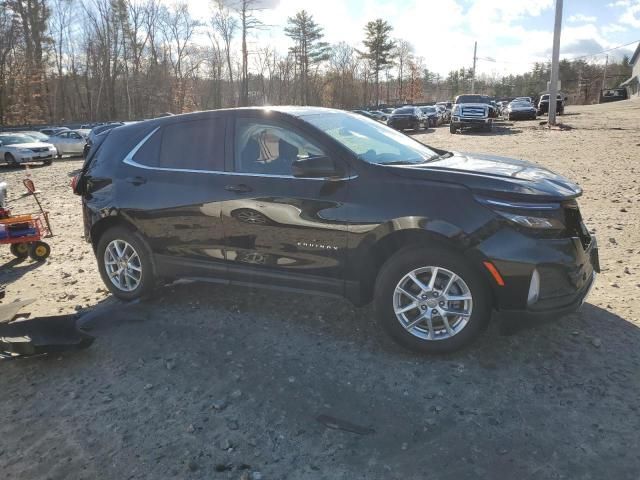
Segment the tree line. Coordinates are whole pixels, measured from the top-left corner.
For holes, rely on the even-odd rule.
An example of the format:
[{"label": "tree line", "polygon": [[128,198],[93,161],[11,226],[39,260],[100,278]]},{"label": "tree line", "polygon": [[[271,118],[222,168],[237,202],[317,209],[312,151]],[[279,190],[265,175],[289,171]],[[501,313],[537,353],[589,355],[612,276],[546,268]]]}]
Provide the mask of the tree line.
[{"label": "tree line", "polygon": [[[392,26],[383,19],[371,20],[363,28],[363,48],[359,49],[344,42],[331,45],[324,40],[323,29],[308,12],[301,10],[288,19],[284,31],[291,44],[287,52],[279,52],[269,45],[251,46],[261,29],[272,28],[263,23],[261,0],[212,0],[208,21],[194,18],[184,2],[169,6],[159,0],[0,0],[0,125],[15,125],[145,119],[168,112],[175,113],[239,106],[274,104],[320,105],[347,109],[365,106],[446,100],[469,91],[473,72],[465,67],[441,76],[431,71],[409,42],[395,37]],[[481,76],[475,81],[477,93],[501,96],[535,95],[545,89],[549,73],[549,64],[535,64],[529,72],[520,75],[498,76]],[[597,99],[603,76],[602,66],[581,60],[562,62],[560,74],[564,89],[576,103],[590,103]],[[630,76],[630,68],[626,57],[621,63],[608,64],[608,87],[616,86]]]}]

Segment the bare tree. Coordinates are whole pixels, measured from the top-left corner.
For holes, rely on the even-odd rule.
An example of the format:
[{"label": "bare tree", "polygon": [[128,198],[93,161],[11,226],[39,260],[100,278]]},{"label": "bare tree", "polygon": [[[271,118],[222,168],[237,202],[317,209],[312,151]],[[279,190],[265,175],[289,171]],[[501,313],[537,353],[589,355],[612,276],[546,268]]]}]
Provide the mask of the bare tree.
[{"label": "bare tree", "polygon": [[238,21],[224,4],[222,0],[216,0],[215,5],[215,12],[212,19],[212,25],[214,29],[220,36],[224,44],[224,54],[226,59],[228,78],[231,90],[235,105],[235,93],[233,73],[231,54],[231,44],[236,32],[238,25]]},{"label": "bare tree", "polygon": [[248,52],[247,39],[251,32],[262,27],[263,23],[256,17],[256,13],[262,10],[259,6],[259,0],[239,0],[235,8],[240,17],[242,49],[242,60],[240,93],[239,98],[240,102],[240,106],[248,106],[249,102],[249,91]]}]

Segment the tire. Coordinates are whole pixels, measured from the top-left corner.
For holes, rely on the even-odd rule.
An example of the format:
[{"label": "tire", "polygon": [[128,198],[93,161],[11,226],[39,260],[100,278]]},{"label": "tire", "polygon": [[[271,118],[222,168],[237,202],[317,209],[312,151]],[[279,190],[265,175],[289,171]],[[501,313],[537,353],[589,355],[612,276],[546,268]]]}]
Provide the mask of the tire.
[{"label": "tire", "polygon": [[52,159],[46,159],[48,160],[44,160],[43,163],[44,166],[50,166],[52,163]]},{"label": "tire", "polygon": [[50,246],[46,243],[41,241],[37,241],[32,243],[29,247],[28,253],[30,258],[35,261],[41,262],[45,260],[49,257],[51,250]]},{"label": "tire", "polygon": [[457,129],[454,125],[450,124],[450,132],[451,134],[455,134],[457,133]]},{"label": "tire", "polygon": [[15,167],[19,166],[19,163],[16,161],[14,156],[10,153],[6,153],[5,156],[5,162],[10,166]]},{"label": "tire", "polygon": [[[99,239],[96,254],[100,274],[105,285],[114,296],[126,301],[137,299],[151,292],[155,286],[155,276],[151,253],[143,238],[136,232],[120,226],[108,229]],[[106,258],[107,248],[112,246],[113,242],[118,242],[122,248],[124,242],[132,248],[137,258],[131,261],[132,270],[127,269],[132,276],[124,272],[120,274],[112,281],[107,271]],[[131,252],[127,247],[126,252]]]},{"label": "tire", "polygon": [[[445,353],[457,350],[475,339],[486,327],[490,319],[492,304],[490,291],[484,279],[461,255],[441,247],[432,248],[414,247],[404,249],[393,255],[382,267],[377,278],[375,288],[374,307],[378,322],[391,337],[402,346],[421,353]],[[438,315],[432,318],[433,329],[432,338],[424,338],[425,332],[429,333],[428,327],[419,325],[408,330],[395,313],[394,302],[402,300],[403,296],[396,288],[401,284],[407,289],[405,281],[412,282],[407,275],[411,272],[426,267],[437,267],[435,290],[441,292],[445,283],[451,278],[450,273],[454,273],[458,279],[449,289],[449,294],[471,299],[449,303],[430,297],[431,293],[418,294],[418,300],[423,303],[415,309],[402,314],[408,316],[437,311],[424,302],[436,303],[442,308],[468,311],[469,316],[446,317],[451,320],[449,329],[445,329],[445,324]],[[417,274],[429,276],[417,278],[422,282],[427,282],[434,269]]]},{"label": "tire", "polygon": [[23,259],[27,257],[29,254],[29,245],[26,243],[16,243],[10,245],[10,252],[17,258]]}]

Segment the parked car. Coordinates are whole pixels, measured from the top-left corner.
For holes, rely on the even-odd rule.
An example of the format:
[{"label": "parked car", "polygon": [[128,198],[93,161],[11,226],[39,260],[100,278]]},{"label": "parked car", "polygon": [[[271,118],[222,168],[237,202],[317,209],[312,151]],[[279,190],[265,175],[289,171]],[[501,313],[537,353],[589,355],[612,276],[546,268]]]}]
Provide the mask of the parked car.
[{"label": "parked car", "polygon": [[83,150],[87,142],[88,132],[85,130],[70,130],[68,131],[64,131],[50,137],[49,136],[49,141],[56,147],[58,156],[69,154],[72,155],[78,155],[83,153]]},{"label": "parked car", "polygon": [[455,104],[452,113],[452,119],[450,123],[450,133],[455,134],[458,130],[467,129],[478,129],[486,131],[491,131],[493,127],[493,123],[491,111],[491,105],[487,102],[483,102],[482,96],[478,95],[461,95],[455,98]]},{"label": "parked car", "polygon": [[52,127],[54,128],[49,128],[41,129],[40,132],[45,135],[49,136],[54,135],[63,131],[67,131],[71,129],[64,127]]},{"label": "parked car", "polygon": [[521,102],[523,101],[528,103],[533,104],[533,99],[530,97],[517,97],[512,101],[514,102],[516,101]]},{"label": "parked car", "polygon": [[443,123],[442,116],[434,106],[423,106],[419,107],[423,115],[427,118],[428,126],[431,127],[437,127]]},{"label": "parked car", "polygon": [[386,122],[388,119],[388,114],[385,113],[379,110],[368,111],[373,117],[375,119],[382,122]]},{"label": "parked car", "polygon": [[38,141],[32,137],[21,134],[5,133],[0,135],[0,156],[6,164],[13,166],[17,166],[21,164],[35,162],[41,162],[45,165],[50,165],[56,152],[55,148],[52,144]]},{"label": "parked car", "polygon": [[601,90],[600,94],[599,103],[605,103],[624,100],[628,100],[628,92],[626,88],[622,87],[623,88],[617,88]]},{"label": "parked car", "polygon": [[410,129],[417,131],[423,128],[428,128],[428,119],[425,117],[420,108],[412,106],[398,107],[387,120],[387,125],[397,130],[403,130]]},{"label": "parked car", "polygon": [[72,187],[82,198],[85,238],[92,243],[103,282],[115,296],[128,301],[149,293],[160,279],[205,278],[235,286],[253,285],[345,296],[359,306],[373,301],[377,320],[392,337],[405,346],[424,352],[446,352],[459,348],[477,336],[488,323],[494,308],[516,316],[557,316],[576,310],[583,302],[599,269],[597,242],[584,225],[576,199],[583,192],[575,183],[535,164],[488,155],[463,154],[431,148],[376,121],[342,111],[308,107],[273,107],[210,111],[152,120],[118,128],[99,138]]},{"label": "parked car", "polygon": [[35,139],[35,140],[47,143],[49,138],[49,136],[41,132],[35,131],[21,131],[17,132],[13,132],[19,134],[26,135],[30,137]]},{"label": "parked car", "polygon": [[[549,106],[549,94],[543,94],[540,98],[538,105],[538,115],[548,114]],[[564,97],[560,94],[557,95],[556,113],[559,115],[564,115],[564,108],[565,106]]]},{"label": "parked car", "polygon": [[530,103],[526,101],[520,101],[514,100],[507,106],[503,116],[509,120],[528,119],[536,120],[537,116],[537,109]]},{"label": "parked car", "polygon": [[449,123],[451,118],[451,110],[447,109],[445,105],[437,104],[435,106],[438,111],[440,116],[441,116],[442,122],[440,123],[444,124]]}]

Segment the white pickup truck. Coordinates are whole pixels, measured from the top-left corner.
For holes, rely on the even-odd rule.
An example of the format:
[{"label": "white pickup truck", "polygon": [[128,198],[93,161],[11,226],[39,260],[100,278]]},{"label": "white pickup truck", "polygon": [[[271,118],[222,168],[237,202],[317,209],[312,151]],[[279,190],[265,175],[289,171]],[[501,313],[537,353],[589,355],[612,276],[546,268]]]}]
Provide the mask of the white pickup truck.
[{"label": "white pickup truck", "polygon": [[480,95],[459,95],[455,100],[452,112],[450,127],[450,133],[455,134],[459,130],[466,128],[480,129],[486,131],[491,131],[493,126],[493,108],[488,97]]}]

